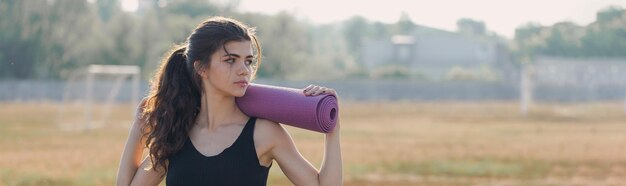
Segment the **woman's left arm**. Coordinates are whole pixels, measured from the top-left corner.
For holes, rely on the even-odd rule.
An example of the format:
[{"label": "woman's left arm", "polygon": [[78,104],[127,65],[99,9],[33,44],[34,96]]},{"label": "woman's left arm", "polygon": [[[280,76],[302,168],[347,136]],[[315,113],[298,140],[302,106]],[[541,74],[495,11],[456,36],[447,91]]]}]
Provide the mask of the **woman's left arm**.
[{"label": "woman's left arm", "polygon": [[[340,125],[339,116],[335,128],[330,132],[326,134],[325,143],[325,149],[323,162],[319,172],[298,152],[298,151],[290,135],[282,126],[277,124],[265,125],[270,126],[271,130],[267,130],[269,134],[266,136],[271,136],[274,145],[271,150],[272,155],[279,165],[281,169],[290,181],[296,185],[321,185],[328,186],[343,185],[342,158],[340,144]],[[310,96],[318,95],[323,93],[336,95],[333,89],[311,85],[305,89],[305,95]]]},{"label": "woman's left arm", "polygon": [[[321,169],[320,170],[318,178],[320,185],[342,185],[343,181],[342,162],[342,157],[340,143],[340,117],[337,117],[335,128],[330,132],[326,134],[325,139],[325,153]],[[311,85],[310,85],[304,89],[305,95],[309,96],[316,96],[322,94],[329,94],[338,97],[338,96],[335,90],[329,88]]]},{"label": "woman's left arm", "polygon": [[325,143],[325,153],[321,169],[320,170],[318,178],[320,185],[342,185],[343,181],[342,162],[342,158],[340,144],[339,117],[337,123],[334,129],[330,133],[326,134]]}]

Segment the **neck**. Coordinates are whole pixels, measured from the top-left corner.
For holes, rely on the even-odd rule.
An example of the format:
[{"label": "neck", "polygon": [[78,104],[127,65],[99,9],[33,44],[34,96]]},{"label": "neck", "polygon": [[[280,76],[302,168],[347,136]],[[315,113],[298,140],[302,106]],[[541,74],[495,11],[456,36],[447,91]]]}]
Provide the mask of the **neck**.
[{"label": "neck", "polygon": [[234,123],[240,119],[244,115],[238,107],[235,102],[235,97],[218,94],[213,91],[205,90],[202,96],[201,105],[201,109],[198,116],[196,120],[198,126],[203,128],[205,127],[212,131],[222,126]]}]

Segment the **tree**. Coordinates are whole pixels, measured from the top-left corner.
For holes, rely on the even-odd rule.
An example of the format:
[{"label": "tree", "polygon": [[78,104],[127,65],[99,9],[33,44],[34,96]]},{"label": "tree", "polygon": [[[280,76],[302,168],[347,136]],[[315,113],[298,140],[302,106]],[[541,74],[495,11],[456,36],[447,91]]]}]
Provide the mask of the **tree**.
[{"label": "tree", "polygon": [[270,17],[250,19],[249,24],[257,26],[258,34],[263,47],[263,63],[257,74],[261,77],[270,77],[283,79],[288,77],[288,73],[297,71],[299,67],[308,62],[307,59],[310,56],[306,54],[309,51],[308,44],[309,39],[306,30],[306,26],[299,22],[291,15],[285,12],[282,12]]},{"label": "tree", "polygon": [[539,24],[533,23],[528,23],[515,29],[515,45],[513,54],[515,59],[522,61],[527,61],[535,55],[544,44],[543,40],[540,38],[541,34],[545,28]]},{"label": "tree", "polygon": [[461,33],[472,36],[479,36],[486,35],[486,27],[484,22],[471,19],[467,18],[462,18],[457,21],[457,28],[459,33]]},{"label": "tree", "polygon": [[119,13],[120,9],[120,5],[118,0],[96,0],[95,2],[97,6],[97,11],[100,18],[103,22],[108,22],[114,14],[115,14]]},{"label": "tree", "polygon": [[371,28],[369,24],[365,18],[361,16],[355,16],[344,22],[344,26],[342,30],[343,37],[344,37],[347,43],[349,52],[359,61],[361,57],[361,52],[365,39],[371,35]]},{"label": "tree", "polygon": [[515,55],[522,58],[531,58],[537,55],[564,56],[569,57],[626,57],[626,10],[619,7],[612,6],[598,12],[596,21],[586,26],[579,26],[570,22],[560,22],[548,27],[544,27],[534,24],[525,25],[516,29],[516,50]]},{"label": "tree", "polygon": [[54,1],[14,1],[0,1],[0,7],[5,14],[0,17],[0,47],[2,60],[0,62],[8,68],[3,68],[1,77],[10,78],[56,77],[61,69],[72,65],[67,64],[75,63],[80,56],[87,58],[85,54],[90,54],[94,47],[86,47],[85,43],[96,30],[92,30],[98,23],[95,12],[85,1],[58,0]]},{"label": "tree", "polygon": [[580,40],[585,35],[585,29],[571,22],[561,22],[553,25],[550,31],[550,35],[545,39],[546,43],[545,47],[542,49],[541,53],[546,55],[557,56],[566,56],[571,57],[580,56],[581,44]]},{"label": "tree", "polygon": [[618,19],[622,18],[626,12],[623,8],[616,6],[610,6],[596,13],[596,21],[601,23],[605,23]]},{"label": "tree", "polygon": [[46,49],[46,46],[42,46],[42,38],[44,34],[42,30],[45,25],[43,20],[46,13],[46,3],[40,4],[30,1],[8,0],[10,1],[0,1],[0,12],[3,12],[3,16],[0,16],[0,43],[0,65],[4,68],[0,68],[0,77],[5,78],[24,78],[32,76],[34,72],[34,68],[41,56],[35,55]]},{"label": "tree", "polygon": [[406,12],[402,12],[402,13],[399,20],[396,24],[396,33],[399,34],[409,34],[414,30],[416,25],[415,25]]},{"label": "tree", "polygon": [[202,16],[212,15],[216,15],[220,14],[220,9],[217,5],[212,4],[205,0],[169,0],[166,7],[163,9],[169,14],[186,15],[192,18]]}]

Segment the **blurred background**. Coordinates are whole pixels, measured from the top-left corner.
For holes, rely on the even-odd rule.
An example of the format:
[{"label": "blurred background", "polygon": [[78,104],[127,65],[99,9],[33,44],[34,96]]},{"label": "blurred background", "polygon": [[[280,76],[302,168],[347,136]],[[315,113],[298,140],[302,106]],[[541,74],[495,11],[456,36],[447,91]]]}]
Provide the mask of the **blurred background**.
[{"label": "blurred background", "polygon": [[[503,1],[487,0],[465,1],[414,1],[392,0],[382,1],[188,0],[0,0],[0,150],[0,185],[114,185],[118,163],[138,101],[147,94],[149,82],[166,51],[183,41],[198,24],[211,16],[232,17],[256,28],[263,48],[263,62],[257,74],[257,83],[302,88],[312,83],[335,88],[341,97],[342,142],[345,185],[626,185],[626,39],[626,0],[603,0]],[[301,153],[318,168],[323,159],[324,135],[286,126],[293,136]],[[292,185],[277,166],[272,166],[268,185]]]}]

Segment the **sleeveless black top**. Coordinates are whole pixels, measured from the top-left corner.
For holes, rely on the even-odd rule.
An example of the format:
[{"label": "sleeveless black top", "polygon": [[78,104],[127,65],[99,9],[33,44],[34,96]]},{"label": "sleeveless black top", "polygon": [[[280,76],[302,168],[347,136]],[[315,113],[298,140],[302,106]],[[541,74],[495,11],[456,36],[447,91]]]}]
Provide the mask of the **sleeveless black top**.
[{"label": "sleeveless black top", "polygon": [[186,186],[201,185],[205,186],[210,185],[244,185],[249,186],[266,185],[270,165],[269,167],[261,166],[259,162],[254,144],[253,135],[256,118],[250,117],[241,133],[233,144],[218,155],[206,157],[197,150],[193,145],[189,137],[187,139],[183,147],[175,154],[168,159],[169,163],[166,179],[166,185],[171,186],[181,185]]}]

